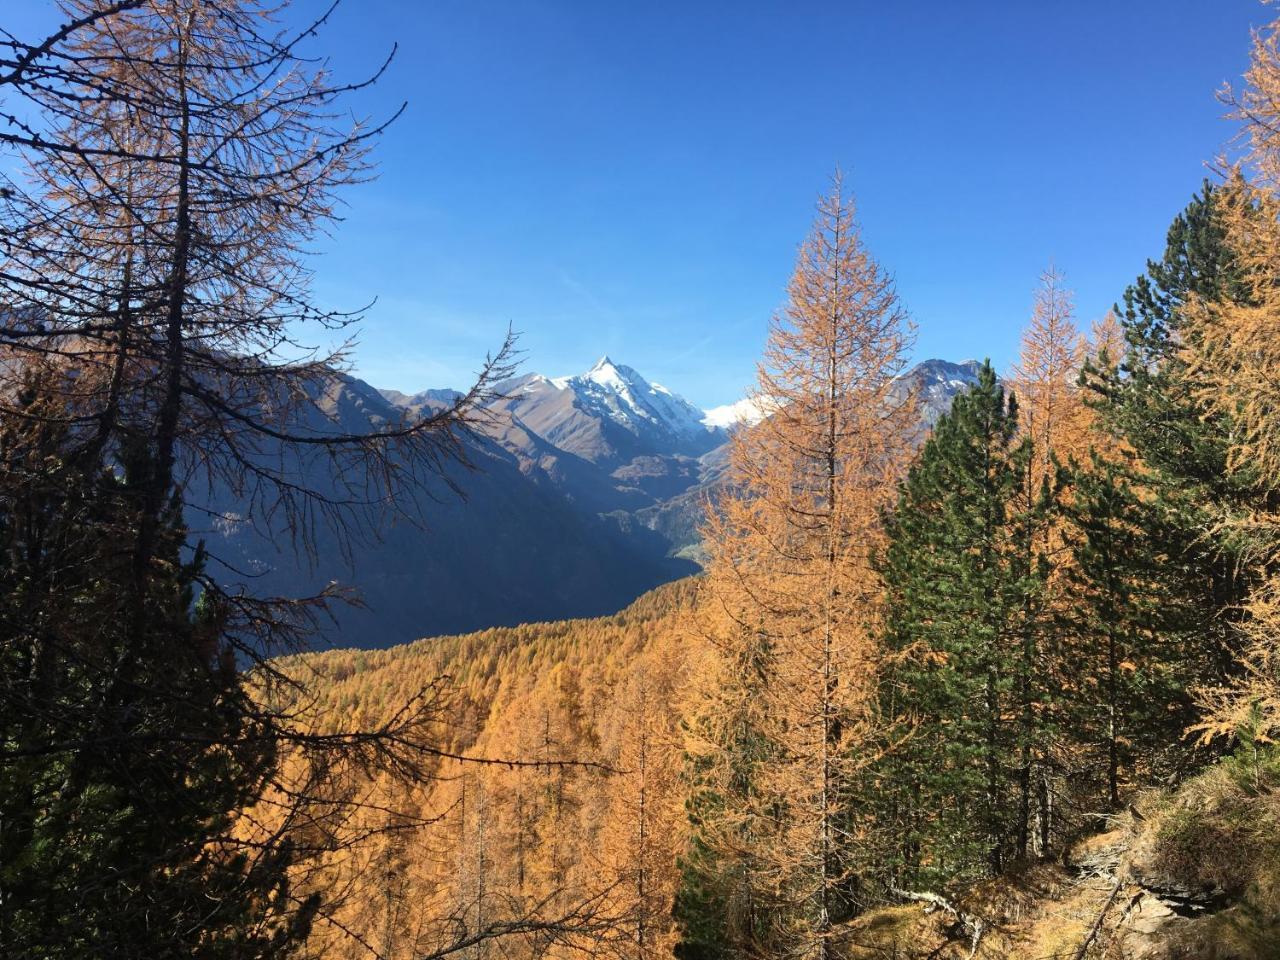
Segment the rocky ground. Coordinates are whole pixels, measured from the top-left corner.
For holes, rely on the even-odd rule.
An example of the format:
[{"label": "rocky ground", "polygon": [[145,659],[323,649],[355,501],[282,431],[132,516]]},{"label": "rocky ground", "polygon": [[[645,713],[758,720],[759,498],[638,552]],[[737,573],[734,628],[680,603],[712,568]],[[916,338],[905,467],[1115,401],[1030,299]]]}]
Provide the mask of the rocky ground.
[{"label": "rocky ground", "polygon": [[1074,846],[1060,862],[1031,865],[1012,877],[986,883],[949,899],[926,891],[900,891],[903,904],[870,912],[844,929],[840,950],[847,958],[910,960],[1274,960],[1280,955],[1280,776],[1275,765],[1232,759],[1221,762],[1175,791],[1147,794],[1098,832]]}]

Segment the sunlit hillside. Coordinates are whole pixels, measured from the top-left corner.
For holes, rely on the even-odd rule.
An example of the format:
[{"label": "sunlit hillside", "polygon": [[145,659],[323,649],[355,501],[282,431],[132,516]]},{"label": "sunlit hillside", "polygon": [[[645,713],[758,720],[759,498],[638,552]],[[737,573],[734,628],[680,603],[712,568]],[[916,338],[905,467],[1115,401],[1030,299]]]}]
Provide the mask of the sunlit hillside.
[{"label": "sunlit hillside", "polygon": [[[308,871],[308,882],[343,892],[343,904],[312,938],[328,957],[366,957],[366,942],[386,957],[420,957],[454,944],[458,929],[531,929],[501,946],[503,956],[562,955],[642,935],[654,943],[670,943],[677,860],[685,834],[678,772],[683,746],[679,721],[690,663],[706,651],[690,617],[697,581],[685,580],[657,589],[615,616],[500,628],[375,651],[332,651],[284,661],[280,667],[291,676],[305,677],[310,698],[303,709],[308,723],[325,732],[376,729],[425,688],[433,691],[431,738],[445,756],[429,759],[425,782],[407,789],[389,777],[354,775],[342,788],[361,802],[350,815],[376,831],[395,821],[404,828],[331,855],[323,872]],[[343,822],[342,836],[360,833],[360,825]]]},{"label": "sunlit hillside", "polygon": [[0,960],[1280,960],[1280,18],[1254,0],[1131,0],[1125,3],[603,3],[586,0],[3,0],[0,4]]}]

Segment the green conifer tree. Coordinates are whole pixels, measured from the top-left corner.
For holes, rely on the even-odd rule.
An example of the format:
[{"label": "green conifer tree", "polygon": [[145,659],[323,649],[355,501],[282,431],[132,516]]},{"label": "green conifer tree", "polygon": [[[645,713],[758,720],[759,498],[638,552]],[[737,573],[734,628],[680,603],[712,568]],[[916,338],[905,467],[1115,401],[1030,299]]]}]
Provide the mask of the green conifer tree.
[{"label": "green conifer tree", "polygon": [[[1178,742],[1181,732],[1176,707],[1179,695],[1174,664],[1178,653],[1155,629],[1162,600],[1161,572],[1168,560],[1162,553],[1162,538],[1149,538],[1147,507],[1121,459],[1104,457],[1094,450],[1087,465],[1068,467],[1072,491],[1067,538],[1075,561],[1066,573],[1073,602],[1061,625],[1072,637],[1071,683],[1065,687],[1066,725],[1071,741],[1082,749],[1076,772],[1077,796],[1089,802],[1090,809],[1120,809],[1124,787],[1135,781],[1140,764],[1147,764],[1168,744]],[[1091,796],[1078,788],[1081,777],[1089,784]]]},{"label": "green conifer tree", "polygon": [[1039,564],[1028,565],[1014,501],[1022,488],[1030,447],[1017,439],[1017,410],[987,363],[977,383],[939,421],[904,483],[896,510],[888,520],[890,543],[880,563],[891,602],[886,643],[900,658],[887,672],[883,703],[897,724],[893,747],[877,770],[875,787],[882,796],[884,824],[897,851],[890,866],[890,883],[932,885],[1001,871],[1016,845],[1018,807],[1010,773],[1018,767],[1023,730],[1010,719],[1020,716],[1019,699],[1030,695],[1023,672],[1025,635],[1023,619],[1039,575]]},{"label": "green conifer tree", "polygon": [[148,581],[142,630],[126,609],[138,493],[149,467],[145,457],[130,457],[118,471],[83,465],[68,454],[68,425],[36,386],[23,399],[28,418],[7,418],[0,433],[0,955],[31,958],[116,957],[252,958],[282,955],[305,936],[313,907],[293,902],[285,872],[291,858],[287,844],[258,850],[239,844],[232,830],[235,814],[258,796],[275,765],[274,740],[253,728],[253,712],[214,604],[193,598],[203,552],[182,558],[186,532],[176,494],[163,516],[154,575]]},{"label": "green conifer tree", "polygon": [[760,849],[772,841],[781,814],[776,797],[768,796],[762,786],[761,768],[775,756],[778,746],[770,740],[759,719],[765,688],[774,678],[773,654],[768,634],[742,625],[741,642],[732,647],[733,658],[718,675],[708,679],[715,689],[700,711],[687,721],[686,775],[688,786],[686,808],[690,821],[690,840],[680,863],[681,879],[674,908],[681,934],[675,951],[680,960],[732,960],[765,955],[780,942],[784,906],[769,894]]},{"label": "green conifer tree", "polygon": [[[1229,518],[1254,508],[1265,495],[1260,479],[1247,471],[1227,471],[1226,463],[1231,427],[1221,415],[1211,415],[1197,396],[1198,386],[1178,352],[1183,330],[1181,311],[1190,298],[1241,299],[1246,296],[1241,269],[1227,242],[1216,189],[1208,182],[1170,226],[1165,251],[1124,293],[1123,307],[1116,310],[1127,340],[1126,354],[1110,363],[1089,362],[1084,375],[1105,428],[1133,449],[1137,469],[1128,477],[1147,492],[1133,507],[1133,518],[1143,541],[1159,545],[1165,557],[1158,570],[1162,596],[1156,628],[1178,650],[1182,686],[1218,681],[1235,669],[1238,634],[1234,627],[1242,603],[1258,580],[1257,568],[1241,561],[1252,545],[1226,533]],[[1185,724],[1194,717],[1189,697],[1183,696],[1177,712]]]}]

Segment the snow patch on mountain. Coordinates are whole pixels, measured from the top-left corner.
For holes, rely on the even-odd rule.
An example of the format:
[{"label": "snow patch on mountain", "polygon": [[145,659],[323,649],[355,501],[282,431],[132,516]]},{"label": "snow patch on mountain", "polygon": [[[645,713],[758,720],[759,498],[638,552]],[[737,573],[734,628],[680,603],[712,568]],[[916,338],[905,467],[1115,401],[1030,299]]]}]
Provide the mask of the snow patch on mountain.
[{"label": "snow patch on mountain", "polygon": [[967,360],[957,363],[939,359],[929,359],[919,363],[899,379],[905,386],[909,385],[916,391],[917,399],[921,406],[922,420],[931,428],[948,409],[956,396],[978,382],[982,364],[975,360]]},{"label": "snow patch on mountain", "polygon": [[733,403],[712,408],[703,411],[702,423],[709,428],[729,429],[739,424],[751,425],[760,421],[765,414],[756,398],[747,397]]}]

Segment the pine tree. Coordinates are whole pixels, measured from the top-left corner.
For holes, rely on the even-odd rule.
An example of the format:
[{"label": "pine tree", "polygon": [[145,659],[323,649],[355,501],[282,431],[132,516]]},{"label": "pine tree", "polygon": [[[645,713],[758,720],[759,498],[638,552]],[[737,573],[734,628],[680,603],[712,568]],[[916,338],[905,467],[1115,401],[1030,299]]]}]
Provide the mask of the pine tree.
[{"label": "pine tree", "polygon": [[315,904],[296,908],[285,872],[292,861],[287,849],[259,850],[240,845],[232,826],[240,810],[258,795],[277,762],[273,742],[255,725],[217,603],[211,598],[193,599],[203,552],[184,560],[180,499],[172,496],[157,534],[158,573],[148,581],[142,621],[128,616],[135,493],[152,466],[144,451],[124,461],[122,474],[85,466],[73,456],[56,395],[44,381],[32,380],[25,394],[26,419],[5,421],[0,429],[0,713],[0,947],[6,956],[73,957],[275,957],[305,935]]},{"label": "pine tree", "polygon": [[776,842],[781,799],[768,793],[764,768],[775,761],[779,746],[771,737],[768,691],[776,676],[772,644],[764,631],[736,621],[717,599],[735,595],[736,580],[705,589],[700,615],[705,624],[702,634],[712,639],[694,676],[691,715],[686,722],[686,811],[691,825],[688,845],[680,860],[681,880],[674,905],[681,936],[674,953],[683,960],[715,960],[769,955],[782,943],[776,920],[784,908],[774,893],[769,852]]},{"label": "pine tree", "polygon": [[[1168,709],[1177,702],[1177,689],[1171,663],[1176,656],[1155,630],[1161,597],[1160,569],[1169,560],[1161,554],[1160,541],[1149,538],[1142,490],[1133,483],[1127,462],[1094,449],[1086,463],[1070,468],[1072,495],[1067,532],[1073,559],[1067,576],[1072,604],[1059,618],[1071,635],[1069,662],[1074,680],[1063,687],[1070,738],[1084,754],[1073,770],[1076,792],[1088,810],[1095,796],[1110,810],[1119,809],[1125,786],[1138,780],[1138,771],[1167,744],[1179,740],[1177,713]],[[1081,789],[1080,780],[1095,784],[1099,768],[1106,772],[1091,797]]]},{"label": "pine tree", "polygon": [[[1258,571],[1246,561],[1247,542],[1228,533],[1232,518],[1254,510],[1260,476],[1246,464],[1238,472],[1227,469],[1232,426],[1222,413],[1206,405],[1197,374],[1189,367],[1182,345],[1196,336],[1185,328],[1187,304],[1199,301],[1245,303],[1250,299],[1245,267],[1228,241],[1221,189],[1207,183],[1170,226],[1164,255],[1127,289],[1117,315],[1125,337],[1125,352],[1104,365],[1092,359],[1086,368],[1085,383],[1102,429],[1133,455],[1129,480],[1142,490],[1134,519],[1145,541],[1158,544],[1166,558],[1158,570],[1162,597],[1155,628],[1178,651],[1179,684],[1185,688],[1233,674],[1239,641],[1235,627],[1243,603],[1257,582]],[[1183,692],[1174,711],[1185,724],[1193,719],[1191,699]]]},{"label": "pine tree", "polygon": [[1160,551],[1158,541],[1143,536],[1143,521],[1150,521],[1139,478],[1143,471],[1126,442],[1106,428],[1086,390],[1086,370],[1115,372],[1127,349],[1124,332],[1112,310],[1093,325],[1083,346],[1071,407],[1082,427],[1072,441],[1054,452],[1055,487],[1054,512],[1056,540],[1047,591],[1057,645],[1054,679],[1058,693],[1057,761],[1065,804],[1077,814],[1065,823],[1067,840],[1093,825],[1093,819],[1078,812],[1118,808],[1123,784],[1138,780],[1142,762],[1159,753],[1161,743],[1177,740],[1177,727],[1168,725],[1171,675],[1153,629]]},{"label": "pine tree", "polygon": [[879,563],[890,597],[885,643],[900,659],[886,674],[882,695],[885,712],[896,721],[892,750],[877,767],[873,784],[881,796],[881,833],[886,831],[896,852],[888,871],[891,885],[944,883],[961,878],[999,873],[1016,849],[1019,807],[1008,776],[1019,762],[1019,732],[1009,719],[1019,715],[1019,671],[1023,658],[1022,616],[1026,603],[1039,586],[1037,572],[1026,568],[1015,512],[1031,454],[1030,442],[1017,440],[1018,411],[987,363],[978,380],[938,422],[907,477],[888,523],[889,542]]}]

